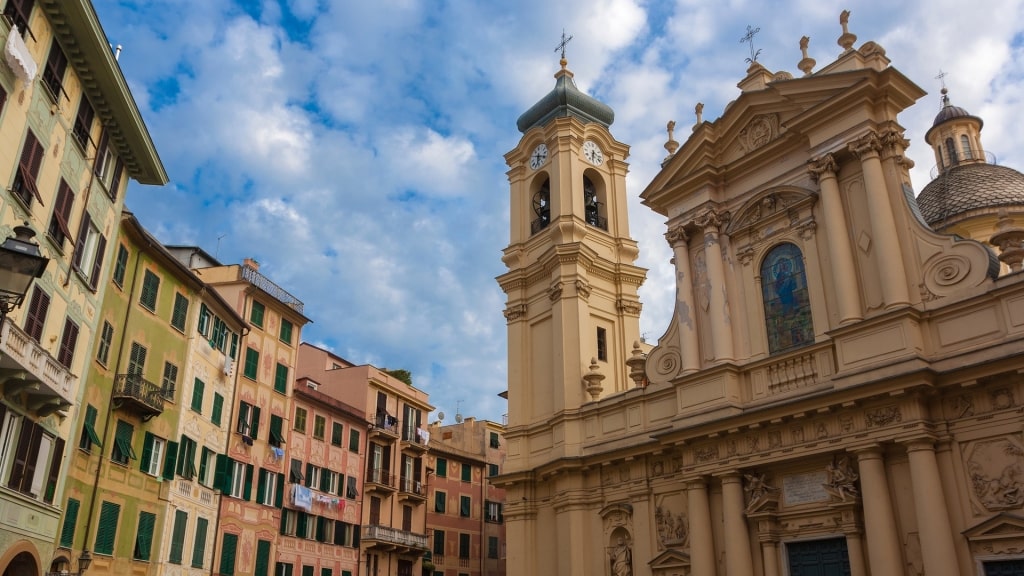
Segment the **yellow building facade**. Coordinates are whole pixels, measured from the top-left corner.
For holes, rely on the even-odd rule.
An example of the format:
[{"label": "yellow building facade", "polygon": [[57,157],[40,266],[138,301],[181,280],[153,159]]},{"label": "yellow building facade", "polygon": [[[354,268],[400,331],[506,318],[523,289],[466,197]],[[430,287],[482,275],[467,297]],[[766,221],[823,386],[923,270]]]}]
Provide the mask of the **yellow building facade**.
[{"label": "yellow building facade", "polygon": [[[843,12],[838,57],[818,70],[804,50],[799,75],[770,71],[754,61],[738,85],[740,94],[714,122],[698,118],[687,141],[678,143],[669,124],[668,158],[641,196],[645,205],[664,216],[676,274],[675,310],[666,332],[649,352],[637,342],[637,290],[644,272],[632,266],[637,250],[626,229],[625,160],[629,148],[610,137],[611,110],[575,88],[564,62],[554,90],[518,120],[524,138],[510,154],[511,240],[503,259],[509,271],[497,279],[508,297],[509,409],[506,465],[498,481],[507,491],[508,574],[765,576],[821,574],[880,575],[996,575],[1024,573],[1024,445],[1019,416],[1024,392],[1024,276],[999,268],[1006,249],[934,231],[922,217],[909,178],[908,142],[896,117],[925,93],[893,67],[877,42],[857,43]],[[1003,230],[1021,226],[1006,208]]]},{"label": "yellow building facade", "polygon": [[66,468],[74,434],[71,423],[78,420],[83,378],[90,364],[90,350],[96,330],[126,187],[130,178],[145,184],[164,184],[168,178],[90,2],[84,1],[8,0],[3,3],[0,36],[4,52],[0,80],[0,237],[11,237],[14,227],[25,227],[36,234],[32,242],[49,262],[21,302],[4,300],[15,307],[3,321],[0,348],[0,378],[3,386],[0,430],[0,573],[36,574],[51,570],[80,570],[76,560],[56,550]]}]

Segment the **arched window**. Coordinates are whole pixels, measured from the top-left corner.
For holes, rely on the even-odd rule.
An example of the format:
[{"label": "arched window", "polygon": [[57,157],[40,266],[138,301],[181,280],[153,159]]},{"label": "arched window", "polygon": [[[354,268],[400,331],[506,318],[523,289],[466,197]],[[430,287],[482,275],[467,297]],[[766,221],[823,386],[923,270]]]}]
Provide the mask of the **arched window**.
[{"label": "arched window", "polygon": [[598,194],[596,188],[593,183],[588,177],[584,176],[584,181],[583,179],[585,220],[588,225],[594,226],[607,231],[607,222],[601,213],[601,203],[598,198]]},{"label": "arched window", "polygon": [[953,138],[947,138],[946,142],[946,146],[949,158],[949,165],[954,166],[958,165],[958,158],[955,145]]},{"label": "arched window", "polygon": [[536,217],[531,224],[531,233],[536,233],[549,225],[551,217],[550,210],[550,181],[546,178],[542,185],[533,195],[532,202],[534,213]]},{"label": "arched window", "polygon": [[783,243],[769,251],[762,263],[760,272],[767,334],[770,354],[813,343],[814,334],[805,273],[801,251],[795,244]]},{"label": "arched window", "polygon": [[969,137],[966,135],[961,135],[961,145],[962,155],[965,160],[969,160],[973,158]]}]

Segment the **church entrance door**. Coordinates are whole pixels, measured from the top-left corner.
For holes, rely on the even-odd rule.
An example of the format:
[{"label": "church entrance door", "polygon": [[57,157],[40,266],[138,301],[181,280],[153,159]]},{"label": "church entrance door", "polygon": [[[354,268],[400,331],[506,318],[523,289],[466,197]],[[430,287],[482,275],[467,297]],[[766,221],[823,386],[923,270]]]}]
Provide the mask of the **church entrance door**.
[{"label": "church entrance door", "polygon": [[786,547],[789,565],[789,576],[851,576],[846,539],[841,537],[819,540],[787,543]]}]

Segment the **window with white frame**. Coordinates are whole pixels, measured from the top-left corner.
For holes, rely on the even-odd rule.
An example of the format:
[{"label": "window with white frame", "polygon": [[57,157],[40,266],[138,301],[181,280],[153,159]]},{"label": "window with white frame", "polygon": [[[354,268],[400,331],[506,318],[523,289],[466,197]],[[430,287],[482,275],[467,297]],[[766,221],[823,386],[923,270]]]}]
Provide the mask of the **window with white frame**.
[{"label": "window with white frame", "polygon": [[262,504],[274,507],[277,487],[277,474],[270,471],[261,469],[260,473],[264,476],[262,484],[264,489],[262,493],[258,495],[258,501]]},{"label": "window with white frame", "polygon": [[159,476],[161,472],[161,467],[163,460],[165,443],[163,439],[155,436],[150,436],[146,439],[149,440],[149,460],[146,462],[147,466],[143,471],[152,476]]},{"label": "window with white frame", "polygon": [[246,472],[246,467],[244,463],[232,460],[230,464],[232,468],[232,473],[231,477],[232,481],[230,489],[230,496],[236,498],[243,498]]}]

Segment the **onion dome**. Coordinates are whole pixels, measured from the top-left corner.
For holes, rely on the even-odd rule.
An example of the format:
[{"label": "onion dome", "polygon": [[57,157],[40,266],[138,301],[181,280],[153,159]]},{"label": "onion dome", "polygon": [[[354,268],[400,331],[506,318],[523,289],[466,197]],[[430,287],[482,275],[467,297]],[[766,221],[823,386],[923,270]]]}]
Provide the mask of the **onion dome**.
[{"label": "onion dome", "polygon": [[560,62],[562,68],[555,74],[556,82],[555,88],[518,118],[517,127],[523,133],[536,126],[541,126],[558,117],[575,117],[585,124],[595,122],[607,128],[614,122],[614,111],[607,105],[579,90],[573,80],[573,74],[566,68],[567,62],[564,58]]},{"label": "onion dome", "polygon": [[924,219],[932,228],[940,229],[980,213],[995,212],[999,207],[1008,206],[1024,207],[1024,174],[1009,167],[980,162],[962,164],[951,168],[939,175],[926,186],[916,199]]}]

